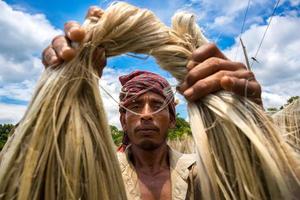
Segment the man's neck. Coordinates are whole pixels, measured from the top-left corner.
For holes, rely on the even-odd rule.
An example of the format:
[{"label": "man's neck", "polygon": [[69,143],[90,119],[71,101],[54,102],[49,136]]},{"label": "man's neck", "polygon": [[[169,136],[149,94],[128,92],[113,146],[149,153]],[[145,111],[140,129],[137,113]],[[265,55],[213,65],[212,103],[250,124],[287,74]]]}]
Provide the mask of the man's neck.
[{"label": "man's neck", "polygon": [[145,150],[138,147],[134,145],[131,146],[131,150],[134,167],[139,171],[146,174],[153,174],[160,173],[162,170],[169,169],[169,161],[168,148],[167,144],[164,144],[159,147],[153,150]]}]

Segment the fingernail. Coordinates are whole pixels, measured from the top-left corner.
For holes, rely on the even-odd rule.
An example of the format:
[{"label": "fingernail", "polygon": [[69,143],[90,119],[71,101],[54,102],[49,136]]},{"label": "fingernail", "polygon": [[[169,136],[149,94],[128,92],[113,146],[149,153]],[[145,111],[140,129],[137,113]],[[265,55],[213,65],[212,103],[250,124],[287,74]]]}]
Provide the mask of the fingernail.
[{"label": "fingernail", "polygon": [[71,32],[75,31],[79,29],[79,26],[73,26],[69,29],[69,33],[73,33]]},{"label": "fingernail", "polygon": [[69,35],[69,38],[73,41],[77,42],[81,42],[84,38],[85,34],[85,30],[79,27],[75,27],[77,26],[70,28],[69,33],[68,31]]},{"label": "fingernail", "polygon": [[184,93],[184,96],[188,98],[191,98],[194,92],[194,89],[192,88],[187,89]]},{"label": "fingernail", "polygon": [[65,45],[63,46],[62,46],[58,53],[58,56],[61,57],[63,56],[64,52],[68,51],[68,50],[71,48],[66,45]]},{"label": "fingernail", "polygon": [[68,31],[67,33],[69,38],[71,39],[72,33],[77,30],[78,30],[79,27],[77,26],[72,26]]},{"label": "fingernail", "polygon": [[72,60],[75,56],[76,55],[76,51],[74,49],[67,47],[65,48],[64,49],[62,55],[63,60],[68,61]]}]

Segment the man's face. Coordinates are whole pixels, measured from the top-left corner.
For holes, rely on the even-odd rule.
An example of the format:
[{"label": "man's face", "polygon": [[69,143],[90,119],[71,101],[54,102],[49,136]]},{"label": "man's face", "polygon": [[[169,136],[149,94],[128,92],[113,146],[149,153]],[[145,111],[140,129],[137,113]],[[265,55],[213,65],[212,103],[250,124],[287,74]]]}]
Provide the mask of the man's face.
[{"label": "man's face", "polygon": [[152,150],[158,147],[166,142],[167,133],[169,128],[175,127],[175,120],[170,115],[169,111],[168,106],[159,112],[152,114],[156,111],[162,107],[165,99],[161,96],[153,92],[146,92],[146,93],[138,97],[128,104],[127,108],[137,113],[141,113],[138,115],[134,114],[128,111],[121,116],[121,121],[123,129],[127,134],[129,138],[132,145],[136,145],[141,148],[145,150]]}]

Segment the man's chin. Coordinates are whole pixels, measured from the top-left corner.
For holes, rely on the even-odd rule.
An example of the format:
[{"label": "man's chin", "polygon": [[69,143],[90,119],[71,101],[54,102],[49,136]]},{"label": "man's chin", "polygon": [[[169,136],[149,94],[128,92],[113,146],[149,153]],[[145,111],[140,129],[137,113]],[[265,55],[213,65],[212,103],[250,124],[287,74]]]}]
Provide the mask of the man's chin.
[{"label": "man's chin", "polygon": [[154,150],[161,146],[161,144],[155,143],[153,141],[147,140],[143,140],[145,141],[140,142],[137,146],[142,149],[144,150],[151,151],[149,150]]}]

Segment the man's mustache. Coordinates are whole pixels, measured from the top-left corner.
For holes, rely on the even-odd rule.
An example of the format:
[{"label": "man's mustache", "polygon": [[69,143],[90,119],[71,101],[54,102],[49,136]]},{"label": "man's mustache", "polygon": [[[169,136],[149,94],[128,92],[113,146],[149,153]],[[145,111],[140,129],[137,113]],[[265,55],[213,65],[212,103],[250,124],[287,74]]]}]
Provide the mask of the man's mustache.
[{"label": "man's mustache", "polygon": [[136,132],[141,131],[149,131],[150,130],[155,131],[159,131],[159,128],[154,125],[141,125],[137,127],[133,130]]}]

